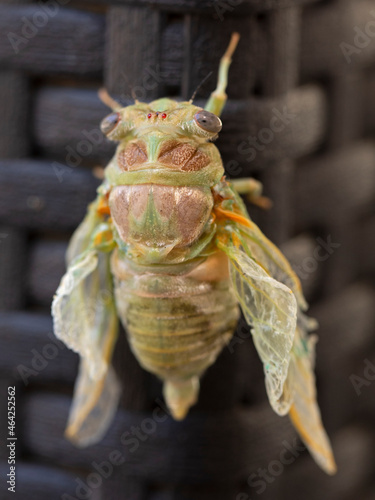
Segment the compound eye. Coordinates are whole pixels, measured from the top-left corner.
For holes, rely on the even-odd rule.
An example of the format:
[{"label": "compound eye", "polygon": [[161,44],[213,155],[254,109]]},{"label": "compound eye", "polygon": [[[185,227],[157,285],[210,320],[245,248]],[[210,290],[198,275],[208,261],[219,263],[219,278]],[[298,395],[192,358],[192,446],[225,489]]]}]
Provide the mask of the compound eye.
[{"label": "compound eye", "polygon": [[100,125],[100,128],[103,134],[107,135],[114,130],[121,120],[121,115],[117,112],[113,112],[107,116],[103,119]]},{"label": "compound eye", "polygon": [[219,117],[214,114],[210,112],[205,110],[201,110],[194,115],[194,119],[198,126],[204,130],[211,133],[219,133],[222,127],[222,123]]}]

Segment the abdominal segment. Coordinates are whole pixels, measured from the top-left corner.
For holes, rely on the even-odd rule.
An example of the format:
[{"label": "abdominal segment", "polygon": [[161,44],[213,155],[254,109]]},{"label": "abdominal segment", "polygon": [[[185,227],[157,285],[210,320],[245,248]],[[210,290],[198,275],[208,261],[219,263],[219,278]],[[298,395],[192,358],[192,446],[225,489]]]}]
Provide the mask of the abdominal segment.
[{"label": "abdominal segment", "polygon": [[114,187],[110,195],[109,202],[112,217],[120,238],[127,244],[153,249],[158,248],[183,248],[191,244],[198,239],[210,217],[213,204],[212,194],[209,188],[195,187],[179,187],[150,184],[143,184],[139,185],[127,185]]},{"label": "abdominal segment", "polygon": [[178,384],[199,377],[215,360],[225,344],[229,342],[238,319],[238,307],[227,272],[227,261],[224,255],[214,255],[186,273],[173,276],[159,272],[154,274],[149,271],[143,274],[133,271],[131,265],[127,263],[115,253],[112,259],[112,271],[115,277],[116,303],[121,319],[126,329],[132,350],[143,367],[163,379]]}]

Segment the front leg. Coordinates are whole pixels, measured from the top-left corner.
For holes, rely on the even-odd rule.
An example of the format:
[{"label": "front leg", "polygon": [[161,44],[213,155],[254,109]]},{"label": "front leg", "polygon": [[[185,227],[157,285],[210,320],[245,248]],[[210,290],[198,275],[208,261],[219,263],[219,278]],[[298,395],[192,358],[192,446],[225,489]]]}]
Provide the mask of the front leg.
[{"label": "front leg", "polygon": [[225,105],[227,98],[226,90],[228,79],[228,75],[229,69],[231,62],[231,58],[237,46],[240,36],[237,32],[232,34],[230,42],[228,47],[224,55],[221,59],[219,67],[218,81],[216,90],[212,92],[210,97],[204,109],[213,113],[217,116],[220,116],[223,109]]}]

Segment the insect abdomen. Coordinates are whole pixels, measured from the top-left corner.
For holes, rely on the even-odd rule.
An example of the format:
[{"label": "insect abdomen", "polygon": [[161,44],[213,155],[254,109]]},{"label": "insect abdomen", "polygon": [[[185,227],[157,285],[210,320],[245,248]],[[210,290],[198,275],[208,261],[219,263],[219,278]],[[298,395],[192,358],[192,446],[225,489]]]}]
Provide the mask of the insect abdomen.
[{"label": "insect abdomen", "polygon": [[220,252],[210,257],[191,271],[181,275],[153,274],[138,274],[132,270],[129,264],[124,265],[124,261],[113,259],[113,272],[116,277],[116,299],[117,307],[123,323],[126,328],[132,350],[143,367],[168,382],[180,383],[198,378],[216,359],[225,344],[230,340],[238,319],[238,306],[232,290],[228,275],[226,257]]}]

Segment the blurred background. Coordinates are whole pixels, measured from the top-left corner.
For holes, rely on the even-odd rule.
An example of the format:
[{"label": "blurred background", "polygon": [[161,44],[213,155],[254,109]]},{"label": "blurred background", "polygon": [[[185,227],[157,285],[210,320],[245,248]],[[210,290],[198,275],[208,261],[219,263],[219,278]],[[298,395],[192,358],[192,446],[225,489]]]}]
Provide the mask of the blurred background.
[{"label": "blurred background", "polygon": [[[375,292],[374,288],[375,220],[375,1],[363,0],[107,0],[77,0],[1,1],[0,8],[0,400],[0,497],[33,500],[76,499],[125,500],[288,500],[292,498],[339,500],[375,500]],[[63,436],[77,369],[77,356],[54,339],[50,311],[51,299],[65,270],[64,255],[69,237],[84,215],[114,149],[99,133],[99,122],[109,112],[99,100],[96,91],[103,86],[124,104],[131,102],[131,87],[139,101],[166,95],[189,99],[200,81],[212,71],[197,95],[198,104],[215,88],[218,62],[234,30],[242,35],[230,72],[229,100],[222,118],[224,127],[217,142],[229,179],[252,175],[263,182],[265,194],[275,202],[271,211],[249,210],[268,237],[281,246],[294,265],[320,327],[317,349],[317,384],[323,418],[332,441],[339,471],[333,479],[324,475],[301,446],[287,418],[276,417],[266,400],[262,369],[242,319],[231,343],[204,377],[199,402],[184,422],[176,423],[164,412],[160,383],[140,368],[129,350],[124,333],[119,338],[114,363],[123,385],[121,407],[111,428],[100,444],[77,451]],[[9,385],[16,388],[16,494],[8,492],[7,397]]]}]

